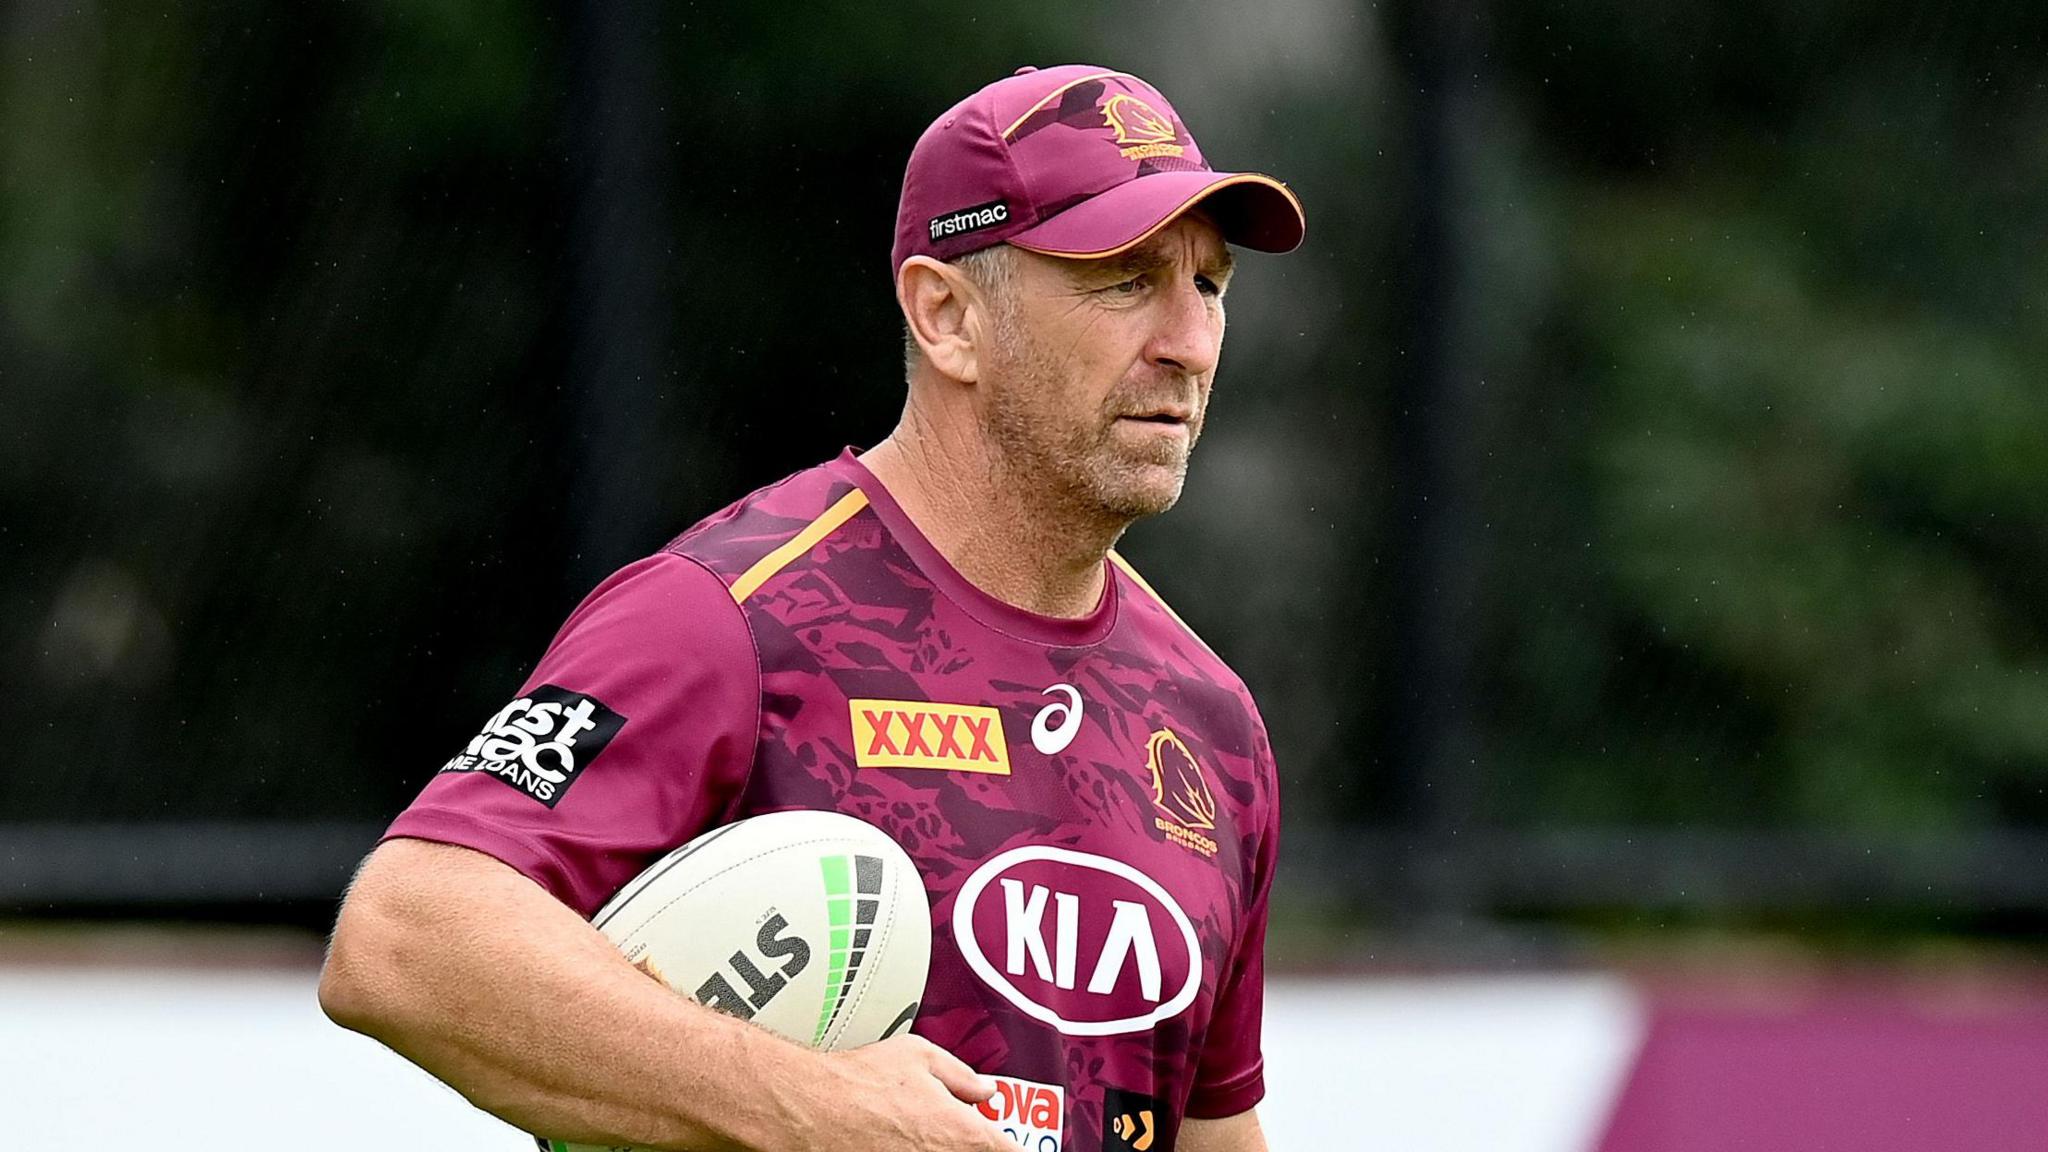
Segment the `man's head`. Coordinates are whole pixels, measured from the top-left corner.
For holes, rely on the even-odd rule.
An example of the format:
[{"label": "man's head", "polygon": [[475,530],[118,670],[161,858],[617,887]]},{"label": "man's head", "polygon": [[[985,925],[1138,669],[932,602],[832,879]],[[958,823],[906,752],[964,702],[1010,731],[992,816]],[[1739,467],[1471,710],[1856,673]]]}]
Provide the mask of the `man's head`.
[{"label": "man's head", "polygon": [[1048,490],[1078,513],[1121,522],[1165,510],[1177,499],[1206,408],[1224,329],[1222,297],[1231,269],[1226,242],[1269,251],[1290,251],[1302,238],[1300,205],[1282,183],[1260,174],[1213,172],[1166,99],[1136,76],[1075,64],[1042,71],[1027,68],[972,95],[934,122],[920,139],[906,170],[894,256],[913,400],[966,408],[995,468]]},{"label": "man's head", "polygon": [[927,390],[930,402],[964,406],[996,465],[1049,489],[1078,512],[1121,522],[1165,511],[1180,494],[1190,453],[1201,431],[1224,332],[1223,298],[1232,264],[1218,228],[1200,211],[1187,213],[1140,244],[1110,259],[1070,260],[1000,245],[947,264],[920,256],[909,259],[898,278],[906,320],[919,354],[912,367],[911,388]]}]

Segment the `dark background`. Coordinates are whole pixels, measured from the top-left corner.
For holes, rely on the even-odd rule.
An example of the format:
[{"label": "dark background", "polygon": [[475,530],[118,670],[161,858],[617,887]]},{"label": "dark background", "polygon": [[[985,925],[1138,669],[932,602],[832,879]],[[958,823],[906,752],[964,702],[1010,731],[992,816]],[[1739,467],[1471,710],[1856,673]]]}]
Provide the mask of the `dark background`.
[{"label": "dark background", "polygon": [[2048,603],[2048,9],[2019,1],[1962,6],[1551,3],[870,5],[397,3],[102,5],[16,0],[0,18],[0,907],[29,918],[138,916],[325,924],[347,870],[438,764],[500,704],[589,585],[750,488],[887,433],[901,401],[900,331],[886,267],[897,185],[915,135],[954,100],[1021,65],[1087,61],[1139,72],[1170,95],[1215,164],[1283,176],[1308,206],[1308,242],[1294,256],[1242,258],[1213,415],[1181,507],[1133,530],[1123,549],[1259,695],[1281,757],[1289,831],[1276,937],[1296,961],[1571,959],[1589,948],[1749,935],[1859,951],[2036,944],[2048,919]]}]

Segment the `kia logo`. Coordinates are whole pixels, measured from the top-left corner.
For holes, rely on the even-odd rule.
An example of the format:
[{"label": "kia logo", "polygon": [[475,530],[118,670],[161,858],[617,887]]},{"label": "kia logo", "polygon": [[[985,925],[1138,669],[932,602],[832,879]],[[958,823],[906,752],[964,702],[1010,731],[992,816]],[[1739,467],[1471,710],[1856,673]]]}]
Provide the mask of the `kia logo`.
[{"label": "kia logo", "polygon": [[1025,1014],[1072,1036],[1107,1036],[1142,1031],[1187,1009],[1201,986],[1201,956],[1194,925],[1172,896],[1151,877],[1122,861],[1058,847],[1030,845],[1000,853],[977,868],[959,890],[953,909],[953,930],[963,958],[984,982]]}]

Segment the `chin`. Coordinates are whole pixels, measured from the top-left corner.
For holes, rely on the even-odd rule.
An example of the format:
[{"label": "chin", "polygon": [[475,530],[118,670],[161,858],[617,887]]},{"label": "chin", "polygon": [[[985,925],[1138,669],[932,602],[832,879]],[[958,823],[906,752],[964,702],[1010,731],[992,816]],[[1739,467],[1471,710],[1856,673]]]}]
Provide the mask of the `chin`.
[{"label": "chin", "polygon": [[1183,490],[1185,478],[1185,466],[1148,465],[1113,476],[1102,477],[1097,489],[1099,500],[1105,511],[1116,517],[1132,520],[1163,514],[1176,504]]}]

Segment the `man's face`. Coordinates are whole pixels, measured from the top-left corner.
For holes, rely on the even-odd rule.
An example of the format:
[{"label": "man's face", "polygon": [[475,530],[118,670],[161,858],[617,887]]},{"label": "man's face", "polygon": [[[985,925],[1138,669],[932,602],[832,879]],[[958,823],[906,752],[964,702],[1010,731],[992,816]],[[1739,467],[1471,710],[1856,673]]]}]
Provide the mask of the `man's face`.
[{"label": "man's face", "polygon": [[1218,229],[1198,212],[1189,212],[1131,252],[1100,260],[1068,260],[1015,250],[1017,274],[1006,304],[995,318],[995,345],[983,359],[983,416],[988,435],[1010,463],[1026,469],[1032,482],[1050,484],[1090,512],[1125,521],[1162,512],[1174,505],[1182,489],[1191,448],[1200,435],[1225,327],[1222,298],[1230,273],[1230,258]]}]

